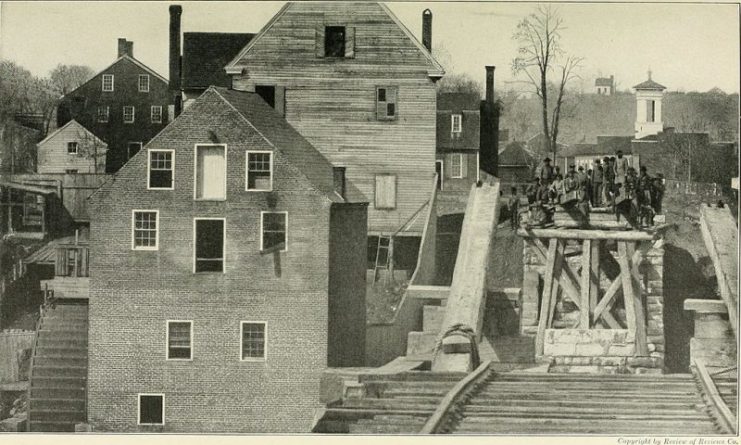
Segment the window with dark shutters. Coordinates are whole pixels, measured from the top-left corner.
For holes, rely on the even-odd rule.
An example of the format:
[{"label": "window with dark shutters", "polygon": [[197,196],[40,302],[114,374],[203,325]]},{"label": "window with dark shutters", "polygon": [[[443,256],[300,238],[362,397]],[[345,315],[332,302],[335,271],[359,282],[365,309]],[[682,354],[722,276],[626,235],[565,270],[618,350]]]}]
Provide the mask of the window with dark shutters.
[{"label": "window with dark shutters", "polygon": [[316,57],[321,58],[355,58],[355,28],[341,25],[323,25],[316,28],[316,40],[315,44],[316,50]]},{"label": "window with dark shutters", "polygon": [[398,113],[397,105],[398,89],[397,87],[387,86],[381,86],[376,88],[376,104],[377,120],[393,120],[397,119]]},{"label": "window with dark shutters", "polygon": [[375,176],[375,209],[396,209],[396,175],[386,174],[380,174]]}]

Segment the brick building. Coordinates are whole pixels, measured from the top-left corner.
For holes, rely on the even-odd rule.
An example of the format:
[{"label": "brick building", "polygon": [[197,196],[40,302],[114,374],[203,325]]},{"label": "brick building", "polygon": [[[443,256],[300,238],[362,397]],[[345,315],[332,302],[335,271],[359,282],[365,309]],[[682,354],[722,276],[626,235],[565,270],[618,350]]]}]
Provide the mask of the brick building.
[{"label": "brick building", "polygon": [[331,164],[257,94],[210,87],[91,198],[95,216],[91,224],[91,269],[88,395],[88,419],[94,430],[137,432],[308,432],[319,399],[320,373],[328,366],[357,366],[363,363],[365,326],[365,266],[367,203],[351,197],[360,196],[352,185],[335,182]]},{"label": "brick building", "polygon": [[64,96],[57,109],[57,124],[60,128],[73,119],[89,130],[108,145],[109,150],[106,157],[106,172],[111,173],[116,171],[134,155],[145,144],[168,124],[168,106],[172,103],[169,96],[167,80],[133,57],[133,42],[119,38],[117,58],[115,62],[97,74],[87,82]]}]

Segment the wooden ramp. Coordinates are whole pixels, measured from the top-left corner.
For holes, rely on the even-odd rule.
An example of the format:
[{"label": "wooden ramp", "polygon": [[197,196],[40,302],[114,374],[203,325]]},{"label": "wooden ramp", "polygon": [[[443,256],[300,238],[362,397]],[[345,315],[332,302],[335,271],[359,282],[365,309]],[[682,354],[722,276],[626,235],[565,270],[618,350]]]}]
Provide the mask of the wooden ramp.
[{"label": "wooden ramp", "polygon": [[738,228],[728,207],[720,208],[701,205],[700,213],[701,230],[706,247],[714,265],[721,297],[728,308],[729,321],[737,338],[738,322],[738,241],[737,236]]},{"label": "wooden ramp", "polygon": [[479,186],[473,185],[469,197],[463,224],[455,268],[449,297],[447,302],[441,330],[440,341],[432,365],[432,371],[455,372],[468,372],[478,365],[472,362],[472,336],[477,341],[481,339],[486,301],[486,273],[493,235],[497,227],[499,208],[498,204],[500,184],[496,178],[484,183]]}]

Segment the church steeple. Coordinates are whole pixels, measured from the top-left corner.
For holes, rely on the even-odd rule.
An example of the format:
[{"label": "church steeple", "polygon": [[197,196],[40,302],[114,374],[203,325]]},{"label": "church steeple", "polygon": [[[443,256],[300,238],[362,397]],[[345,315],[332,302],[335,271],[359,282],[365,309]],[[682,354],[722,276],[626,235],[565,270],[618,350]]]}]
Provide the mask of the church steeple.
[{"label": "church steeple", "polygon": [[634,86],[636,97],[636,103],[637,109],[635,127],[635,138],[638,139],[648,136],[657,134],[663,131],[662,110],[663,91],[667,88],[652,80],[652,72],[649,66],[648,73],[648,80]]}]

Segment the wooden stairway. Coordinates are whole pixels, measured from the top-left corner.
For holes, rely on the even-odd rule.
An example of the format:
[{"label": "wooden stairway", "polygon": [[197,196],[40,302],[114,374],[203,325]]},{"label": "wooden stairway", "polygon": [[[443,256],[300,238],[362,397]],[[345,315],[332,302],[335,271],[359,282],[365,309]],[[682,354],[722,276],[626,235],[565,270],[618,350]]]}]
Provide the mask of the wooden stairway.
[{"label": "wooden stairway", "polygon": [[426,371],[410,371],[391,375],[378,374],[361,376],[359,381],[365,386],[365,396],[356,398],[348,398],[328,406],[322,418],[313,429],[313,433],[389,434],[411,434],[418,433],[426,421],[432,414],[445,395],[461,378],[465,377],[465,373],[433,373]]},{"label": "wooden stairway", "polygon": [[459,434],[601,434],[704,435],[726,433],[714,420],[702,399],[696,383],[691,374],[673,375],[592,375],[531,373],[497,373],[478,388],[466,402],[451,409],[447,426],[444,431]]},{"label": "wooden stairway", "polygon": [[88,355],[88,307],[86,303],[63,303],[45,310],[39,325],[32,363],[29,391],[29,404],[28,427],[30,432],[74,432],[76,423],[86,422],[86,390]]}]

